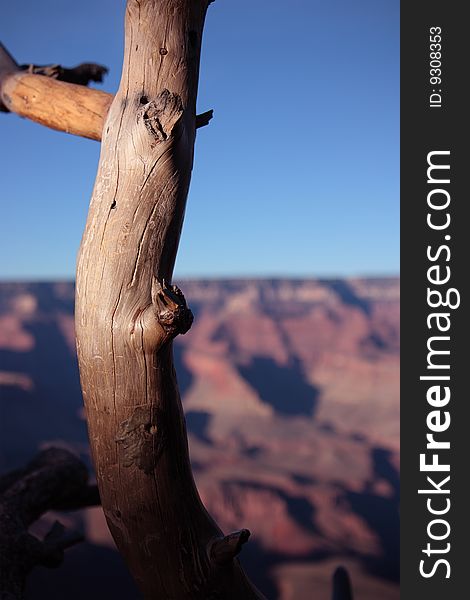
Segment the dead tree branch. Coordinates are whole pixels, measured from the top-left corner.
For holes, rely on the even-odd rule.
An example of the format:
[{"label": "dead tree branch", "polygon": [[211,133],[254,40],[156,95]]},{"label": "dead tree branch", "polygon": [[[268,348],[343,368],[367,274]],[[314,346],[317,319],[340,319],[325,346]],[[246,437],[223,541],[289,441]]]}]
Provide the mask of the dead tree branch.
[{"label": "dead tree branch", "polygon": [[[53,129],[95,140],[101,141],[103,126],[113,99],[113,95],[102,91],[85,87],[91,82],[101,82],[108,69],[104,66],[93,63],[84,63],[73,68],[65,68],[57,64],[45,66],[29,65],[18,65],[6,48],[0,42],[0,112],[12,112]],[[211,110],[196,116],[196,128],[202,127],[208,124],[213,115]]]},{"label": "dead tree branch", "polygon": [[44,539],[40,540],[28,532],[29,526],[37,520],[41,515],[50,510],[70,510],[100,504],[99,496],[96,486],[88,486],[88,472],[86,466],[73,454],[63,449],[51,448],[40,453],[26,467],[0,477],[0,600],[18,600],[22,598],[26,578],[34,566],[41,565],[55,567],[62,563],[64,550],[84,539],[80,533],[66,530],[59,522],[55,523]]}]

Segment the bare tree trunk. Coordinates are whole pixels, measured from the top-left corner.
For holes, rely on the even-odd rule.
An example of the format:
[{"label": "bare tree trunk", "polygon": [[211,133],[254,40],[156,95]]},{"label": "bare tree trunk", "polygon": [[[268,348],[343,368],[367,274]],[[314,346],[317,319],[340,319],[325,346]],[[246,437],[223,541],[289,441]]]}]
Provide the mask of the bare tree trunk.
[{"label": "bare tree trunk", "polygon": [[185,424],[173,366],[172,338],[190,327],[192,316],[180,291],[170,284],[183,219],[192,166],[195,134],[195,111],[201,38],[208,0],[129,0],[127,8],[125,57],[121,83],[105,123],[99,167],[77,269],[76,321],[78,356],[90,438],[102,503],[112,535],[146,599],[230,599],[263,598],[248,581],[235,557],[250,534],[246,529],[225,537],[203,507],[194,484],[189,461]]}]

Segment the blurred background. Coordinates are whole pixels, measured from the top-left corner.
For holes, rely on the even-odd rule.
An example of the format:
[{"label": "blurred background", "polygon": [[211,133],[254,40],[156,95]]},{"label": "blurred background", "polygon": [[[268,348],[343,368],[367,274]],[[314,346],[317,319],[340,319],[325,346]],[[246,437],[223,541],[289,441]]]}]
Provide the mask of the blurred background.
[{"label": "blurred background", "polygon": [[[349,567],[357,599],[398,599],[399,403],[399,283],[398,276],[399,162],[399,4],[397,0],[319,1],[218,0],[209,7],[201,63],[198,110],[215,109],[211,124],[198,132],[193,176],[175,276],[196,316],[191,332],[175,341],[175,360],[188,424],[193,470],[203,501],[225,531],[247,527],[254,533],[242,552],[242,563],[270,600],[329,599],[331,573],[339,563]],[[99,159],[99,143],[55,132],[12,115],[0,114],[0,169],[2,180],[0,219],[0,472],[25,464],[41,447],[63,444],[90,461],[74,345],[73,308],[75,260]],[[100,90],[116,91],[122,65],[124,0],[74,3],[56,0],[24,1],[20,10],[13,2],[1,8],[0,39],[19,63],[75,65],[85,61],[103,63],[111,70]],[[63,565],[56,571],[37,568],[29,580],[28,599],[112,598],[126,600],[139,597],[111,540],[100,508],[60,516],[60,521],[85,530],[87,542],[68,551]],[[43,527],[57,516],[47,515]]]}]

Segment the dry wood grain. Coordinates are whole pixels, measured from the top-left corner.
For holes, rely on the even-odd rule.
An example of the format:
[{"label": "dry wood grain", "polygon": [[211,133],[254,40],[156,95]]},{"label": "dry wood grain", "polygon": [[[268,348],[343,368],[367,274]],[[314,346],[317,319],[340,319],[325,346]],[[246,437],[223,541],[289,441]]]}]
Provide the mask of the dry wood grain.
[{"label": "dry wood grain", "polygon": [[100,141],[104,121],[112,101],[112,95],[101,91],[84,87],[91,81],[100,80],[106,71],[105,67],[94,64],[83,64],[71,69],[65,69],[57,65],[46,67],[38,67],[31,65],[22,70],[4,46],[0,43],[0,110],[6,112],[10,111],[51,128]]},{"label": "dry wood grain", "polygon": [[100,141],[102,132],[103,122],[112,101],[112,95],[98,90],[88,88],[82,85],[62,82],[43,75],[32,74],[20,71],[9,75],[5,77],[0,88],[0,96],[5,108],[10,111],[53,129]]}]

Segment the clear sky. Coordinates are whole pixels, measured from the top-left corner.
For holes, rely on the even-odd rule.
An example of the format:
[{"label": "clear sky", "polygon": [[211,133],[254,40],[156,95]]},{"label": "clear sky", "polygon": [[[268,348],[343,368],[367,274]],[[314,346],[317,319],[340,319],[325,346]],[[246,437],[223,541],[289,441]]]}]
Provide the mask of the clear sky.
[{"label": "clear sky", "polygon": [[[200,112],[214,108],[214,120],[198,133],[194,169],[175,277],[397,275],[399,266],[399,1],[391,0],[217,0],[209,7],[204,34],[198,104]],[[84,226],[99,156],[99,143],[55,132],[15,116],[0,113],[0,279],[48,279],[74,276],[76,254]],[[111,68],[102,89],[113,93],[117,88],[122,64],[124,0],[25,0],[1,5],[0,39],[20,63],[75,65],[81,62],[98,62]]]}]

